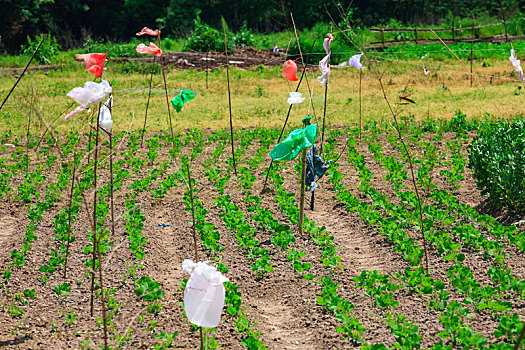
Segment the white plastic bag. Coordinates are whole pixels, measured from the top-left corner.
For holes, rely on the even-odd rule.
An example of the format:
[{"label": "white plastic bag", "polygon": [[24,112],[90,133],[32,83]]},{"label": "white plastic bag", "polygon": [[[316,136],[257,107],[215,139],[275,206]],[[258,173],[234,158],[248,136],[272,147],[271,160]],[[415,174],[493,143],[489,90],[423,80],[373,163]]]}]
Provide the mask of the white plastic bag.
[{"label": "white plastic bag", "polygon": [[220,318],[224,304],[225,294],[223,283],[229,280],[224,276],[214,267],[209,265],[205,262],[194,263],[193,261],[187,259],[182,262],[183,273],[191,273],[184,292],[184,306],[186,315],[191,323],[203,327],[214,328],[219,324]]},{"label": "white plastic bag", "polygon": [[358,69],[360,69],[363,67],[360,61],[360,60],[363,55],[362,53],[352,56],[349,60],[349,65],[353,66]]},{"label": "white plastic bag", "polygon": [[105,131],[111,132],[113,123],[111,114],[111,110],[113,105],[113,98],[111,94],[110,96],[106,102],[101,106],[99,120],[100,126],[102,127],[102,131],[107,137],[107,133]]},{"label": "white plastic bag", "polygon": [[321,85],[323,85],[328,82],[330,71],[330,67],[329,63],[330,55],[326,55],[319,63],[319,71],[321,72],[321,76],[318,77],[318,80]]},{"label": "white plastic bag", "polygon": [[290,105],[293,104],[297,104],[302,103],[305,99],[306,98],[302,97],[302,94],[298,92],[290,92],[290,95],[287,101]]},{"label": "white plastic bag", "polygon": [[509,59],[514,67],[516,69],[514,70],[517,74],[518,72],[518,79],[520,82],[523,81],[523,70],[520,64],[520,60],[517,60],[514,49],[511,49],[511,55],[509,58]]},{"label": "white plastic bag", "polygon": [[106,97],[108,93],[112,92],[112,88],[106,80],[103,80],[99,83],[90,81],[85,83],[83,87],[77,87],[68,92],[67,95],[72,98],[78,103],[82,106],[86,106],[92,104],[97,104],[101,102]]}]

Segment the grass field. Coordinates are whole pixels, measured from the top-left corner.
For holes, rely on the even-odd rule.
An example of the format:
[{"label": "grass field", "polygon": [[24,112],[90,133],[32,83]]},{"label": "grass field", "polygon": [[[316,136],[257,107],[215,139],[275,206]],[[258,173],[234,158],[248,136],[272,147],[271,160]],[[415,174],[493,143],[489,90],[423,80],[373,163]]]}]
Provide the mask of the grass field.
[{"label": "grass field", "polygon": [[[497,117],[511,118],[520,115],[524,109],[523,92],[509,62],[495,59],[474,63],[475,77],[471,88],[469,74],[459,62],[451,60],[437,61],[430,60],[404,61],[384,59],[373,63],[372,70],[364,69],[362,79],[362,110],[363,120],[384,120],[390,117],[378,80],[378,71],[383,75],[382,80],[390,100],[394,103],[398,96],[407,96],[417,103],[404,106],[399,110],[403,116],[414,116],[417,121],[426,118],[451,118],[458,109],[471,118],[481,118],[488,114]],[[66,96],[67,92],[91,79],[90,75],[82,71],[81,66],[66,66],[61,70],[29,73],[23,78],[1,113],[0,130],[23,133],[26,128],[30,114],[33,125],[43,127],[34,112],[30,113],[32,104],[40,112],[45,122],[60,132],[78,130],[89,116],[89,112],[84,112],[65,122],[60,116],[67,111],[73,100]],[[276,126],[281,125],[288,109],[287,96],[294,87],[281,77],[280,67],[261,67],[246,71],[232,69],[231,74],[233,120],[236,127]],[[183,88],[195,91],[198,97],[186,106],[180,114],[172,112],[176,129],[199,128],[225,128],[229,125],[226,71],[222,70],[209,73],[209,85],[206,89],[205,71],[172,69],[167,71],[168,93],[170,100]],[[115,63],[109,61],[108,70],[103,76],[113,85],[115,102],[114,117],[116,130],[140,129],[143,124],[150,76],[146,64]],[[333,68],[328,89],[327,114],[333,113],[328,119],[328,124],[344,125],[357,122],[359,113],[359,72],[352,68]],[[160,68],[153,78],[153,87],[148,116],[148,130],[166,129],[168,125],[166,104]],[[318,72],[315,66],[306,76],[311,90],[313,81],[312,115],[317,118],[322,117],[324,90],[317,81]],[[16,80],[14,76],[4,71],[0,73],[0,95],[5,96]],[[291,121],[294,126],[308,113],[309,103],[308,99],[292,110]],[[308,90],[305,79],[299,91],[308,98]],[[427,67],[429,74],[424,75],[423,66]]]}]

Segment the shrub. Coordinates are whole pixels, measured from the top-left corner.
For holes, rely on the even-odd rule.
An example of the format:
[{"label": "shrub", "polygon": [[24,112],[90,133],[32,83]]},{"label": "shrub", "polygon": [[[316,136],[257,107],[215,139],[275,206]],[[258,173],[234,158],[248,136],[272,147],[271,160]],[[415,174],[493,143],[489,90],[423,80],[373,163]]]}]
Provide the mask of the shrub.
[{"label": "shrub", "polygon": [[521,209],[525,208],[525,120],[518,119],[514,121],[485,122],[481,125],[478,137],[469,147],[469,166],[476,181],[477,186],[483,195],[488,195],[489,202],[499,208]]},{"label": "shrub", "polygon": [[[223,33],[201,21],[200,17],[198,15],[194,22],[194,28],[184,47],[185,50],[191,50],[201,52],[213,51],[220,52],[224,52],[224,38]],[[233,40],[228,37],[228,51],[233,52]],[[228,29],[226,34],[228,35]]]},{"label": "shrub", "polygon": [[463,114],[459,109],[455,114],[455,115],[450,121],[446,127],[446,131],[459,132],[459,133],[463,132],[467,132],[476,129],[477,125],[477,121],[469,121],[466,116],[467,115]]},{"label": "shrub", "polygon": [[[34,59],[41,64],[51,64],[52,58],[56,56],[60,53],[61,47],[56,41],[55,37],[49,34],[42,44],[39,50],[35,55]],[[41,34],[36,37],[34,41],[27,35],[27,45],[22,45],[21,49],[21,53],[24,54],[32,55],[38,47],[44,36],[44,34]]]},{"label": "shrub", "polygon": [[238,46],[253,47],[255,46],[255,39],[252,30],[247,28],[247,23],[248,22],[244,21],[243,25],[240,29],[240,31],[236,33],[233,37],[233,39],[234,45]]}]

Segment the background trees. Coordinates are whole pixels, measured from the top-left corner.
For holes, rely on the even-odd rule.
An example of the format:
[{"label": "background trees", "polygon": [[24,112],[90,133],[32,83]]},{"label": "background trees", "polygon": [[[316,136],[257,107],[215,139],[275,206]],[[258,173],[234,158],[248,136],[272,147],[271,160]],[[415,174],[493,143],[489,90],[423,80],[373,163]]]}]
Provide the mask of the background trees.
[{"label": "background trees", "polygon": [[450,21],[457,17],[470,18],[490,17],[508,18],[525,11],[525,2],[512,0],[477,0],[474,5],[471,0],[363,0],[357,1],[339,0],[339,10],[334,2],[317,0],[150,0],[146,1],[134,0],[1,0],[0,5],[0,49],[15,54],[26,41],[27,35],[33,36],[42,32],[49,32],[55,36],[60,44],[65,48],[81,45],[88,36],[98,39],[129,40],[139,28],[145,25],[153,27],[161,25],[165,28],[164,33],[171,36],[184,36],[192,30],[194,20],[198,14],[203,22],[219,29],[221,17],[225,18],[231,29],[236,31],[246,22],[248,27],[257,32],[271,32],[291,28],[289,12],[293,12],[298,28],[309,28],[317,22],[330,22],[328,11],[335,20],[341,20],[340,12],[349,15],[354,24],[365,26],[389,23],[393,19],[406,24],[437,24]]}]

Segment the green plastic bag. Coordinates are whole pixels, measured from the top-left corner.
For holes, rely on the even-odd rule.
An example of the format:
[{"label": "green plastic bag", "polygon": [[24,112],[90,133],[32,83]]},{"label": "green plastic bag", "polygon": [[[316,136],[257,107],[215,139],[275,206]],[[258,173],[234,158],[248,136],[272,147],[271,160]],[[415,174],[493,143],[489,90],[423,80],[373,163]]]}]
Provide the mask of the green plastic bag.
[{"label": "green plastic bag", "polygon": [[191,101],[196,95],[191,91],[186,89],[182,89],[180,93],[171,100],[171,102],[174,108],[177,112],[181,111],[183,105],[187,102]]},{"label": "green plastic bag", "polygon": [[317,134],[317,124],[312,124],[307,126],[303,129],[299,129],[292,131],[289,135],[285,140],[278,144],[270,151],[270,155],[273,160],[292,160],[296,158],[299,153],[303,150],[312,146],[315,142]]}]

